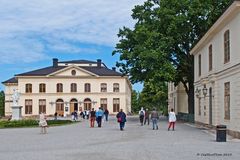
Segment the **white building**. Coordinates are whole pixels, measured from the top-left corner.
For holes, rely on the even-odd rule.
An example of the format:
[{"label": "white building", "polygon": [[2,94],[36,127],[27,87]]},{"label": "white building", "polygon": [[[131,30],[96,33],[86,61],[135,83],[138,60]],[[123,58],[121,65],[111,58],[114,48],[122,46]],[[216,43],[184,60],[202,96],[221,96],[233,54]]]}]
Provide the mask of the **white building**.
[{"label": "white building", "polygon": [[184,87],[182,83],[178,83],[180,84],[176,86],[174,86],[174,83],[170,82],[168,84],[168,110],[169,112],[171,108],[173,108],[176,114],[188,114],[188,98]]},{"label": "white building", "polygon": [[235,0],[207,32],[191,51],[191,54],[194,55],[195,69],[194,77],[196,94],[195,103],[195,122],[215,126],[221,124],[226,125],[228,129],[228,133],[236,137],[240,137],[240,66],[240,1]]},{"label": "white building", "polygon": [[58,59],[53,59],[53,65],[48,67],[16,75],[12,78],[4,82],[5,88],[5,115],[11,115],[12,113],[11,107],[12,103],[11,95],[13,94],[13,89],[18,89],[20,92],[20,98],[19,102],[20,106],[23,106],[22,110],[23,116],[28,116],[37,115],[41,112],[44,112],[48,115],[52,115],[56,112],[60,115],[68,115],[74,111],[88,110],[92,108],[96,109],[101,106],[108,109],[110,113],[117,113],[121,108],[125,113],[131,112],[131,85],[127,77],[117,72],[114,67],[112,69],[108,69],[105,64],[99,60],[95,61],[79,60],[58,62]]}]

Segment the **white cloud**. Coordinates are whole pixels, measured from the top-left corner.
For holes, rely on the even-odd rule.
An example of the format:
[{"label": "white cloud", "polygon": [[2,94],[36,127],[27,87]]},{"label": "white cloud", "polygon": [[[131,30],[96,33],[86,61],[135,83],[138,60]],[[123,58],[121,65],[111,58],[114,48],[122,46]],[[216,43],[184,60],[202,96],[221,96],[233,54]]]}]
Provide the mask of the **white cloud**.
[{"label": "white cloud", "polygon": [[[75,43],[86,43],[110,46],[114,46],[117,41],[117,34],[119,29],[123,26],[133,26],[133,21],[130,16],[132,8],[137,4],[142,4],[144,0],[96,0],[92,1],[86,0],[30,0],[0,0],[0,49],[1,47],[0,56],[5,58],[0,61],[1,62],[6,62],[11,61],[11,57],[15,59],[19,56],[21,57],[26,56],[25,62],[32,61],[37,58],[38,60],[46,58],[46,48],[57,51],[78,53],[90,51],[97,52],[97,50],[84,48],[70,44]],[[12,53],[10,57],[5,57],[8,53]]]}]

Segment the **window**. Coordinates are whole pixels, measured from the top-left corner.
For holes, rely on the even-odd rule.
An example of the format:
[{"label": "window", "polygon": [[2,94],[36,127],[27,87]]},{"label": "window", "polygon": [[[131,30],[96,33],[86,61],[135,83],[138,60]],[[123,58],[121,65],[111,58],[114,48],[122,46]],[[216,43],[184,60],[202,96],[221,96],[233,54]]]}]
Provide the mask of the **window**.
[{"label": "window", "polygon": [[57,86],[57,92],[63,92],[63,84],[62,83],[58,83]]},{"label": "window", "polygon": [[39,84],[39,92],[41,93],[45,93],[46,91],[46,85],[44,83],[40,83],[42,84]]},{"label": "window", "polygon": [[32,114],[32,100],[30,99],[26,99],[25,102],[25,114]]},{"label": "window", "polygon": [[39,99],[39,114],[44,113],[46,113],[46,100],[44,99]]},{"label": "window", "polygon": [[229,120],[230,120],[230,82],[226,82],[224,85],[224,111],[225,109],[224,119]]},{"label": "window", "polygon": [[107,98],[101,98],[100,101],[100,105],[104,110],[107,109]]},{"label": "window", "polygon": [[118,83],[114,83],[113,86],[113,92],[119,92],[119,84]]},{"label": "window", "polygon": [[198,71],[200,77],[201,75],[201,55],[199,55],[198,60]]},{"label": "window", "polygon": [[75,76],[76,74],[76,70],[72,70],[71,72],[72,76]]},{"label": "window", "polygon": [[71,92],[77,92],[77,84],[75,83],[71,83]]},{"label": "window", "polygon": [[101,83],[101,92],[107,92],[107,84],[105,83]]},{"label": "window", "polygon": [[85,92],[91,92],[91,85],[89,83],[85,83]]},{"label": "window", "polygon": [[209,71],[212,71],[212,45],[210,45],[209,48]]},{"label": "window", "polygon": [[230,61],[230,34],[228,29],[226,32],[225,30],[224,37],[224,63],[226,63]]},{"label": "window", "polygon": [[201,98],[199,98],[198,101],[198,115],[201,116]]},{"label": "window", "polygon": [[113,112],[119,112],[120,108],[120,102],[119,98],[113,98]]},{"label": "window", "polygon": [[32,84],[26,84],[25,92],[28,93],[32,93]]}]

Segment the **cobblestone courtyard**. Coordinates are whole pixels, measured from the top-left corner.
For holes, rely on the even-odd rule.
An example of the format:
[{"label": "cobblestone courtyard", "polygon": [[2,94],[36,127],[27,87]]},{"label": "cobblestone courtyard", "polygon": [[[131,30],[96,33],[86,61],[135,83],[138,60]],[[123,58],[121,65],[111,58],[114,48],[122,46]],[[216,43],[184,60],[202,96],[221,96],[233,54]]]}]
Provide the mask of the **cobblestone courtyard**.
[{"label": "cobblestone courtyard", "polygon": [[240,141],[235,139],[230,139],[227,143],[219,142],[215,142],[215,135],[210,133],[203,129],[196,128],[190,125],[182,123],[177,123],[176,127],[176,131],[167,131],[167,122],[162,120],[159,125],[159,130],[152,130],[151,126],[140,126],[136,117],[128,118],[126,125],[125,131],[119,131],[115,118],[111,117],[109,122],[104,122],[104,123],[102,128],[89,128],[89,123],[86,121],[71,125],[56,127],[52,127],[48,129],[48,134],[44,135],[40,133],[40,128],[2,129],[0,131],[1,142],[0,149],[0,160],[38,160],[42,159],[47,160],[121,160],[174,160],[213,159],[223,159],[240,160]]}]

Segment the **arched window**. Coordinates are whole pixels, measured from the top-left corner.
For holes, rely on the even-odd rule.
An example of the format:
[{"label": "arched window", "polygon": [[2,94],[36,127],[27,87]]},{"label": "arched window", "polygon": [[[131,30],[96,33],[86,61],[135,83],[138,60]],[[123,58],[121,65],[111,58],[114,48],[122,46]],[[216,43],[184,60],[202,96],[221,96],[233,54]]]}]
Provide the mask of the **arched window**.
[{"label": "arched window", "polygon": [[58,83],[57,86],[57,92],[63,92],[63,84],[62,83]]},{"label": "arched window", "polygon": [[119,92],[119,83],[114,83],[113,86],[113,92]]},{"label": "arched window", "polygon": [[226,63],[230,61],[230,34],[229,30],[228,30],[224,32],[224,63]]},{"label": "arched window", "polygon": [[26,84],[25,92],[28,93],[32,93],[32,84],[28,83],[29,84]]},{"label": "arched window", "polygon": [[40,84],[39,85],[39,92],[41,93],[45,93],[46,91],[46,84],[42,83]]},{"label": "arched window", "polygon": [[101,83],[101,92],[107,92],[107,84],[105,83]]},{"label": "arched window", "polygon": [[77,84],[75,83],[71,83],[71,92],[77,92]]},{"label": "arched window", "polygon": [[90,83],[85,83],[85,92],[91,92],[91,87]]}]

